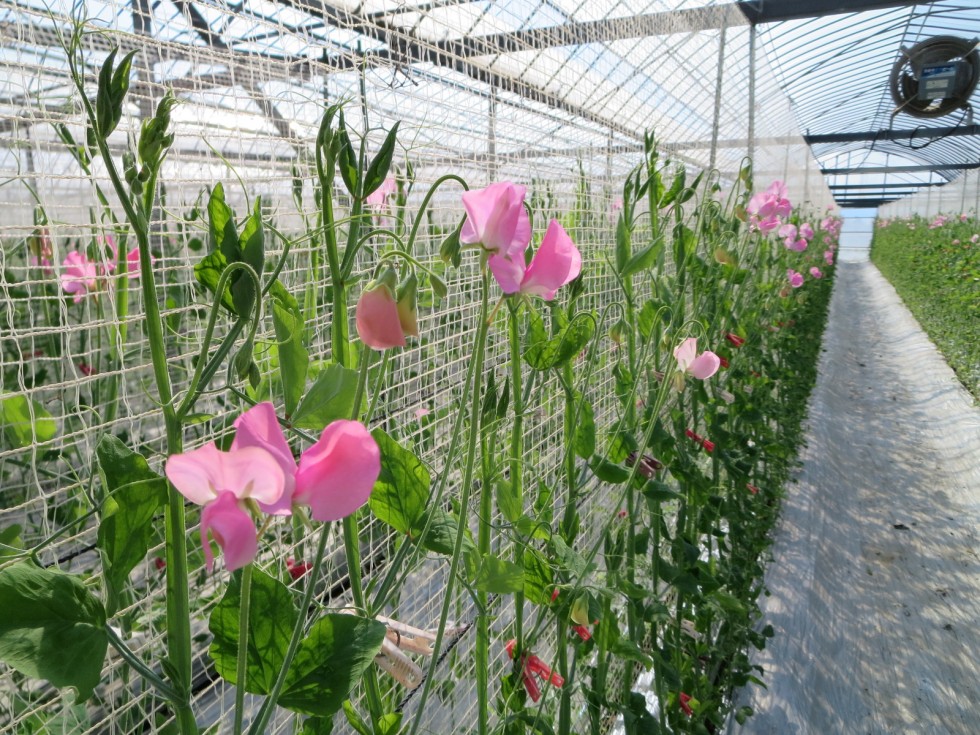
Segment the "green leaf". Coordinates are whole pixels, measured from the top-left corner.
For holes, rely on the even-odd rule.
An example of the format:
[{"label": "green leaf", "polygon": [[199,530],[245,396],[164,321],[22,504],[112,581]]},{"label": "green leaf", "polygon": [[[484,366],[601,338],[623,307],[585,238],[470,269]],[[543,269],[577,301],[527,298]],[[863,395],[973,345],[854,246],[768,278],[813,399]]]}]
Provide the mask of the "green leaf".
[{"label": "green leaf", "polygon": [[339,152],[338,161],[338,167],[340,171],[341,177],[348,192],[353,196],[357,196],[357,187],[359,179],[357,156],[352,145],[342,113],[340,113],[338,125]]},{"label": "green leaf", "polygon": [[659,202],[659,208],[665,208],[671,204],[685,188],[686,170],[683,166],[680,166],[677,171],[669,189],[664,193]]},{"label": "green leaf", "polygon": [[292,420],[293,425],[298,428],[319,431],[335,420],[340,419],[350,419],[353,414],[358,375],[356,371],[334,364],[319,372],[316,380],[300,401]]},{"label": "green leaf", "polygon": [[477,590],[489,593],[503,594],[521,592],[524,588],[524,571],[522,567],[512,562],[501,559],[491,554],[482,557],[475,581],[475,586]]},{"label": "green leaf", "polygon": [[[457,518],[449,512],[441,508],[430,508],[423,515],[418,524],[420,528],[424,529],[418,541],[422,547],[431,551],[449,556],[453,555],[457,533],[459,528]],[[476,549],[469,529],[464,529],[463,548],[464,554]]]},{"label": "green leaf", "polygon": [[304,720],[299,735],[330,735],[333,731],[333,722],[332,718],[312,717]]},{"label": "green leaf", "polygon": [[[249,631],[246,661],[246,691],[266,695],[271,689],[282,665],[297,616],[291,593],[282,582],[253,567],[250,597]],[[226,592],[209,617],[209,628],[214,637],[208,652],[219,675],[233,685],[237,685],[237,666],[242,572],[233,574]]]},{"label": "green leaf", "polygon": [[624,214],[620,214],[616,227],[615,258],[616,268],[617,272],[622,273],[630,261],[632,256],[631,235],[632,234],[626,221]]},{"label": "green leaf", "polygon": [[155,534],[154,518],[159,508],[167,502],[167,488],[165,479],[151,470],[145,458],[127,447],[116,436],[104,435],[95,449],[107,497],[101,506],[101,520],[98,531],[97,544],[102,553],[107,596],[107,614],[111,617],[118,608],[118,597],[128,582],[130,573],[145,557]]},{"label": "green leaf", "polygon": [[364,176],[363,189],[360,196],[366,197],[379,188],[387,176],[392,163],[395,149],[397,132],[400,123],[396,122],[389,132],[378,153],[369,166]]},{"label": "green leaf", "polygon": [[525,548],[523,559],[524,566],[523,575],[524,584],[523,589],[526,598],[533,603],[540,605],[550,605],[552,591],[554,587],[553,569],[547,560],[539,551],[529,548]]},{"label": "green leaf", "polygon": [[[213,294],[216,292],[221,275],[229,263],[221,251],[216,250],[194,265],[194,275],[197,281],[209,292]],[[232,313],[236,313],[235,307],[230,288],[226,288],[221,297],[221,304]]]},{"label": "green leaf", "polygon": [[[251,266],[260,280],[263,273],[265,260],[264,247],[264,231],[261,217],[260,198],[256,197],[254,211],[245,222],[239,243],[241,249],[240,260]],[[249,275],[241,271],[236,271],[232,279],[231,292],[238,316],[246,316],[251,314],[256,296],[256,284]]]},{"label": "green leaf", "polygon": [[290,667],[279,703],[290,710],[304,714],[328,717],[338,711],[379,652],[386,633],[386,627],[377,621],[347,614],[326,614],[317,621],[301,644]]},{"label": "green leaf", "polygon": [[621,276],[626,277],[653,267],[656,263],[663,245],[663,241],[659,239],[631,257],[621,270]]},{"label": "green leaf", "polygon": [[10,556],[15,554],[24,547],[23,541],[20,536],[23,529],[19,524],[13,524],[0,531],[0,559],[6,556]]},{"label": "green leaf", "polygon": [[495,484],[495,492],[497,504],[501,513],[508,522],[515,523],[523,514],[523,504],[521,499],[514,490],[513,485],[500,477]]},{"label": "green leaf", "polygon": [[740,725],[744,725],[748,718],[754,714],[754,710],[749,706],[743,706],[736,709],[735,716],[736,722]]},{"label": "green leaf", "polygon": [[288,300],[276,295],[272,295],[272,312],[275,335],[278,342],[279,371],[283,389],[285,404],[284,408],[286,417],[292,417],[296,411],[306,386],[306,380],[309,364],[309,354],[303,340],[305,327],[301,310],[296,300],[287,293]]},{"label": "green leaf", "polygon": [[236,262],[240,259],[240,251],[239,240],[232,210],[225,203],[223,185],[219,182],[215,185],[208,202],[210,252],[220,251],[225,257],[225,263]]},{"label": "green leaf", "polygon": [[88,591],[80,578],[54,570],[38,568],[27,561],[0,570],[0,598],[3,602],[3,611],[0,617],[0,660],[26,676],[46,680],[58,688],[69,686],[77,688],[79,701],[88,699],[99,682],[108,644],[105,611],[97,598]]},{"label": "green leaf", "polygon": [[403,714],[399,712],[392,712],[384,715],[378,720],[375,731],[375,735],[396,735],[400,732]]},{"label": "green leaf", "polygon": [[628,480],[630,473],[628,469],[613,463],[601,457],[595,457],[589,464],[589,466],[597,477],[602,481],[614,484],[622,484]]},{"label": "green leaf", "polygon": [[428,500],[431,479],[428,470],[414,454],[401,446],[379,428],[371,432],[378,445],[381,455],[381,472],[371,494],[369,502],[372,511],[379,519],[399,532],[416,538],[422,533],[424,516]]},{"label": "green leaf", "polygon": [[654,513],[659,513],[658,504],[664,502],[681,499],[683,496],[661,481],[651,480],[645,484],[642,490],[643,494]]},{"label": "green leaf", "polygon": [[562,364],[578,354],[592,338],[595,329],[593,320],[588,318],[574,319],[559,332],[554,338],[548,339],[540,316],[535,312],[531,312],[529,318],[528,345],[524,352],[524,359],[535,370],[547,370]]},{"label": "green leaf", "polygon": [[348,722],[359,735],[373,735],[372,731],[367,724],[354,707],[350,700],[343,702],[343,710]]},{"label": "green leaf", "polygon": [[573,442],[573,449],[578,456],[584,459],[589,459],[595,452],[596,442],[594,412],[591,403],[581,397],[578,403],[580,409],[577,415],[577,420]]},{"label": "green leaf", "polygon": [[696,193],[698,187],[704,175],[704,171],[700,171],[692,183],[688,187],[684,188],[678,195],[676,200],[678,204],[683,204],[692,198]]},{"label": "green leaf", "polygon": [[0,400],[0,437],[5,445],[14,449],[20,449],[53,439],[57,432],[57,424],[51,414],[39,403],[22,395],[15,395]]}]

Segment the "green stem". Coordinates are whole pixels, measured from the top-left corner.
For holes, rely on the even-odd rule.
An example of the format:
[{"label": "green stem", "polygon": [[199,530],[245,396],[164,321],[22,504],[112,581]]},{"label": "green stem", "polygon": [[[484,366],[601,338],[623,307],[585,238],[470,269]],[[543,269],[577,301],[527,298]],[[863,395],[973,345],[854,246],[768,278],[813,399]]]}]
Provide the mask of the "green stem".
[{"label": "green stem", "polygon": [[413,223],[412,229],[407,242],[406,251],[410,254],[414,246],[417,236],[419,228],[423,219],[423,215],[431,199],[435,192],[442,183],[450,180],[457,181],[463,188],[465,192],[469,190],[468,184],[460,177],[454,174],[446,174],[437,179],[431,186],[423,199]]},{"label": "green stem", "polygon": [[145,662],[133,651],[128,647],[111,626],[107,624],[104,629],[111,645],[115,648],[122,658],[160,693],[165,699],[172,702],[178,699],[177,692],[163,679],[147,666]]},{"label": "green stem", "polygon": [[[479,589],[477,593],[476,639],[474,652],[477,695],[477,735],[487,735],[489,723],[489,655],[490,625],[489,596],[485,590]],[[492,482],[493,481],[486,426],[481,435],[481,464],[482,472],[480,489],[477,546],[479,558],[484,559],[490,555],[491,547]]]},{"label": "green stem", "polygon": [[[517,308],[512,306],[509,310],[509,331],[512,405],[514,414],[511,432],[510,460],[509,467],[512,491],[523,511],[523,427],[524,411],[519,327]],[[514,596],[514,634],[520,648],[522,644],[523,628],[524,592],[516,592]],[[514,562],[523,569],[523,544],[516,544]]]},{"label": "green stem", "polygon": [[[182,496],[168,482],[168,505],[165,521],[165,533],[167,548],[167,633],[168,659],[176,678],[174,684],[179,696],[174,704],[181,734],[196,735],[198,729],[190,705],[190,687],[192,676],[191,644],[186,539],[186,523]],[[96,133],[95,139],[111,182],[137,238],[140,257],[140,278],[144,304],[147,335],[155,380],[166,429],[168,455],[182,452],[182,427],[174,409],[172,387],[168,368],[163,327],[151,261],[146,210],[155,198],[156,172],[147,180],[142,212],[136,209],[116,168],[105,137]],[[77,67],[77,35],[68,54],[71,76],[79,92],[90,124],[98,131],[98,118],[85,90],[83,78]]]},{"label": "green stem", "polygon": [[247,666],[249,627],[251,583],[253,565],[249,563],[243,569],[241,579],[240,608],[239,615],[239,635],[236,668],[236,689],[234,727],[234,735],[241,735],[243,723],[244,705],[244,696],[247,684]]},{"label": "green stem", "polygon": [[[480,432],[480,416],[483,370],[488,323],[489,301],[489,277],[485,268],[482,274],[482,299],[473,360],[475,366],[470,411],[470,422],[466,455],[462,479],[460,503],[460,515],[465,516],[469,506],[478,437]],[[433,648],[433,653],[417,708],[418,713],[422,714],[434,679],[435,669],[441,657],[442,645],[453,596],[462,550],[464,533],[468,527],[467,518],[461,517],[458,524],[453,553],[447,578],[439,624]],[[416,735],[422,722],[422,716],[416,716],[409,735]]]}]

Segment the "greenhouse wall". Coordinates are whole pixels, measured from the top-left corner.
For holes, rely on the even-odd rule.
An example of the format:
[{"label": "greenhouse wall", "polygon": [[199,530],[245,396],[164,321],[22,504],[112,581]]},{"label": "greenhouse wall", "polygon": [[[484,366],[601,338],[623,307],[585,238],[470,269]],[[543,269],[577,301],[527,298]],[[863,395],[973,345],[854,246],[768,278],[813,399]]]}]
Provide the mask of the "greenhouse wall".
[{"label": "greenhouse wall", "polygon": [[[587,304],[598,313],[618,298],[608,264],[626,176],[644,161],[645,134],[653,133],[666,172],[713,177],[719,203],[734,195],[746,160],[751,160],[757,190],[781,179],[794,203],[821,217],[833,200],[761,51],[751,58],[755,31],[733,7],[692,7],[674,0],[642,4],[643,23],[620,2],[482,3],[342,2],[218,3],[0,2],[0,185],[3,312],[0,359],[4,399],[21,397],[43,410],[50,433],[24,444],[0,443],[0,532],[34,552],[39,564],[86,576],[99,575],[98,524],[92,519],[93,459],[103,436],[119,436],[161,472],[167,447],[148,335],[140,326],[144,302],[135,287],[124,305],[112,289],[78,300],[62,292],[69,252],[92,248],[108,272],[114,248],[136,246],[102,160],[77,155],[87,135],[81,95],[72,83],[66,47],[77,34],[86,95],[95,99],[99,70],[112,49],[134,53],[129,95],[107,149],[120,160],[169,90],[177,97],[172,116],[173,143],[159,174],[160,194],[150,226],[171,373],[178,393],[194,373],[210,312],[210,297],[196,282],[193,268],[210,249],[206,205],[220,181],[227,205],[241,221],[256,207],[268,225],[266,259],[273,264],[291,247],[279,280],[307,306],[324,303],[331,287],[327,274],[312,267],[317,247],[316,139],[326,106],[340,104],[356,147],[362,137],[371,156],[398,124],[392,169],[399,191],[372,211],[371,226],[406,237],[417,226],[414,254],[422,265],[448,278],[439,248],[464,216],[460,187],[451,181],[436,188],[426,215],[416,215],[431,185],[453,173],[474,189],[502,180],[526,185],[536,230],[559,218],[582,253]],[[465,259],[443,300],[421,297],[420,338],[389,358],[387,387],[376,397],[375,421],[435,471],[453,439],[453,414],[472,359],[479,312],[480,264]],[[93,706],[0,664],[0,730],[7,732],[172,733],[170,715],[112,652]],[[471,594],[457,584],[450,602],[454,645],[443,653],[420,732],[470,732],[479,701],[471,629],[477,613]],[[158,536],[121,602],[120,630],[137,656],[164,649],[166,550]],[[388,612],[423,630],[438,626],[448,571],[444,558],[423,559],[402,582]],[[240,404],[225,388],[242,383],[223,368],[199,403],[184,436],[187,450],[229,435]],[[535,465],[561,467],[562,397],[553,389],[524,421],[524,448]],[[203,645],[193,661],[193,702],[202,725],[228,731],[236,690],[214,675]],[[192,604],[202,615],[191,632],[197,641],[208,641],[206,618],[226,588],[226,576],[206,573],[195,522],[188,531]],[[363,514],[359,539],[370,585],[385,579],[398,537],[389,526]],[[352,604],[340,532],[330,537],[321,592],[332,608]],[[299,526],[274,525],[258,561],[310,558],[314,541]],[[331,316],[325,308],[305,312],[311,360],[325,370],[331,356]],[[490,702],[510,661],[501,653],[513,612],[501,609],[492,620]],[[609,431],[617,414],[609,377],[593,384],[596,430]],[[924,205],[928,212],[977,206],[977,176],[972,171],[957,194]],[[263,370],[274,364],[282,343],[267,325],[254,337]],[[351,282],[366,283],[384,244],[380,234],[360,254]],[[507,335],[500,329],[489,336],[484,369],[491,374],[507,360]],[[585,493],[580,512],[584,518],[613,511],[600,493]],[[446,508],[459,501],[461,467],[451,468]],[[332,183],[341,219],[351,206],[339,176]],[[268,732],[298,732],[284,711]],[[578,29],[573,42],[548,31],[570,23]],[[254,398],[271,392],[266,377],[246,391]],[[418,696],[406,689],[403,711],[412,712]],[[216,340],[228,334],[231,322],[218,321]],[[617,347],[606,339],[599,348],[607,359]]]}]

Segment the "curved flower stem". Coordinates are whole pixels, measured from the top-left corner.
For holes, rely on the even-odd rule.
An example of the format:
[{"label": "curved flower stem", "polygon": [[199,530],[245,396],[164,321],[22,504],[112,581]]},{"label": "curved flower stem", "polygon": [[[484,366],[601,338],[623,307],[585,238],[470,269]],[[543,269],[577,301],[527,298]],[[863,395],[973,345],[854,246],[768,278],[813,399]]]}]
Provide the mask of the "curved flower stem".
[{"label": "curved flower stem", "polygon": [[243,569],[241,579],[239,621],[239,635],[236,668],[236,689],[234,727],[233,735],[241,735],[243,722],[244,696],[246,689],[250,604],[252,570],[253,566],[250,562]]},{"label": "curved flower stem", "polygon": [[453,596],[462,550],[464,534],[468,526],[465,516],[469,506],[480,427],[483,368],[488,324],[489,273],[484,269],[482,273],[482,298],[473,359],[474,371],[466,454],[462,478],[459,519],[453,553],[447,577],[443,603],[432,655],[417,708],[417,715],[414,720],[409,735],[416,735],[420,727],[425,706],[434,678],[435,670],[441,658],[442,645]]},{"label": "curved flower stem", "polygon": [[310,573],[304,576],[307,582],[300,605],[300,612],[295,625],[277,677],[258,715],[249,728],[248,735],[265,735],[268,722],[277,703],[286,679],[290,667],[300,643],[305,628],[306,616],[311,604],[316,581],[319,577],[331,525],[325,522],[321,529],[312,569]]},{"label": "curved flower stem", "polygon": [[435,192],[442,183],[452,180],[458,182],[466,192],[470,189],[464,179],[454,174],[446,174],[437,179],[431,186],[423,199],[416,216],[406,246],[406,252],[410,254],[414,246],[417,236],[419,228],[423,219],[423,215],[431,199]]}]

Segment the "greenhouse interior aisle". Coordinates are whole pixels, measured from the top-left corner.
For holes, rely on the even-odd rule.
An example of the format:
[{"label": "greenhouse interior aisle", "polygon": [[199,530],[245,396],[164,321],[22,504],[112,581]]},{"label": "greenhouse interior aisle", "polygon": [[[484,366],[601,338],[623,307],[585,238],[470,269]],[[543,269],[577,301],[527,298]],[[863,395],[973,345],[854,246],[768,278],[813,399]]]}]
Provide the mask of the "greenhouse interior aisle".
[{"label": "greenhouse interior aisle", "polygon": [[789,486],[767,576],[771,596],[761,602],[766,620],[776,629],[767,649],[756,656],[769,689],[755,687],[741,696],[757,713],[735,732],[769,735],[976,733],[980,706],[980,555],[980,411],[874,264],[852,262],[839,265],[817,385],[812,400],[803,466],[796,483]]}]

